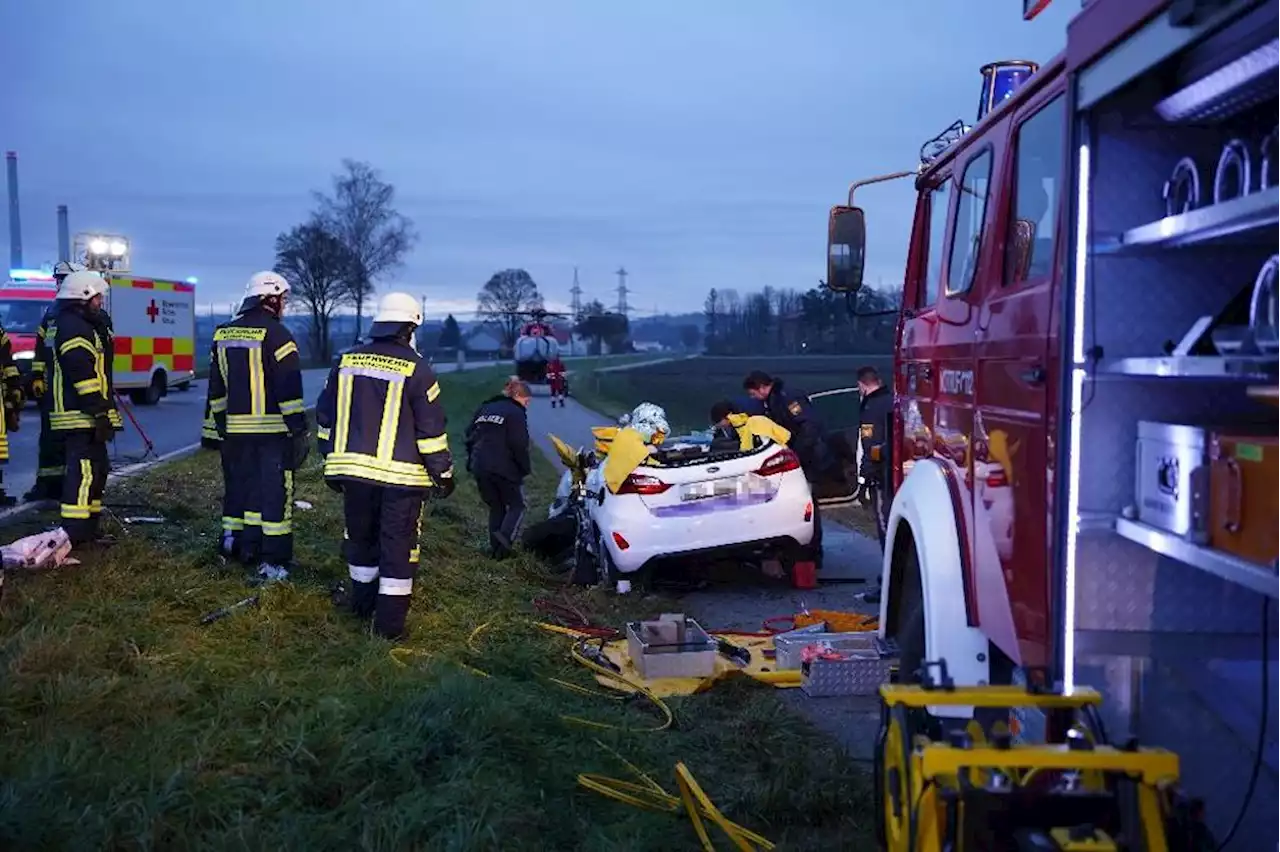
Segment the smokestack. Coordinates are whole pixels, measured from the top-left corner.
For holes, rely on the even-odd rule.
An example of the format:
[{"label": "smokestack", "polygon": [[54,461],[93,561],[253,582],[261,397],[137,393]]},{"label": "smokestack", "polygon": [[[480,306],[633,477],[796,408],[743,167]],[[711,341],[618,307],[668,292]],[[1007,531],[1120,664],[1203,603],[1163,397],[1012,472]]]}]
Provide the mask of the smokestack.
[{"label": "smokestack", "polygon": [[6,153],[8,188],[10,239],[10,268],[22,268],[21,228],[19,206],[17,162],[17,152],[10,151]]},{"label": "smokestack", "polygon": [[68,209],[66,205],[57,205],[57,222],[58,256],[59,261],[71,261],[71,255],[68,216]]}]

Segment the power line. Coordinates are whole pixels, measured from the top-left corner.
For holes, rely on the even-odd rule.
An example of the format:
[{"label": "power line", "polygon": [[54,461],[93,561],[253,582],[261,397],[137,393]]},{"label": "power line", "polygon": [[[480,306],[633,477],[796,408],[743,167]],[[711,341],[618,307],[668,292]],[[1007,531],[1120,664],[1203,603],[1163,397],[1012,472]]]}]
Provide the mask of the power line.
[{"label": "power line", "polygon": [[582,314],[582,289],[579,282],[578,268],[575,265],[573,275],[573,285],[570,291],[571,295],[571,310],[572,314],[575,319]]}]

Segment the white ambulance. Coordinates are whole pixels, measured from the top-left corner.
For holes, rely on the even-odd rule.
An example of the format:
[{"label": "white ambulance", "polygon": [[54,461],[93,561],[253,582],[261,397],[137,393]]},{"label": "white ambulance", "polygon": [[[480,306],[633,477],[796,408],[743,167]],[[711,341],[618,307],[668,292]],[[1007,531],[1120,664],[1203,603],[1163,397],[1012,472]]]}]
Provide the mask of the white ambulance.
[{"label": "white ambulance", "polygon": [[[195,376],[195,285],[185,282],[120,273],[109,273],[110,288],[105,306],[111,317],[114,334],[114,381],[117,392],[129,392],[134,403],[153,405],[171,389],[188,390]],[[55,294],[56,285],[50,273],[36,270],[10,270],[9,282],[0,287],[0,325],[9,335],[17,363],[25,384],[29,381],[38,327]]]}]

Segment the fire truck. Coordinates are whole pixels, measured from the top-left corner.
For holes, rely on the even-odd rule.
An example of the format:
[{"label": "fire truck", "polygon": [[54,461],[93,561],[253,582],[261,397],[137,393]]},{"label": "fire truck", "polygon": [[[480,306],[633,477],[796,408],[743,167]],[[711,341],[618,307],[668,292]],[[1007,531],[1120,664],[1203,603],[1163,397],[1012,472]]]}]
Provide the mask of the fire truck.
[{"label": "fire truck", "polygon": [[[1103,717],[1115,743],[1129,737],[1176,751],[1184,790],[1203,799],[1211,833],[1239,850],[1277,848],[1276,636],[1277,560],[1277,221],[1277,0],[1088,0],[1069,25],[1066,50],[1041,67],[1025,61],[984,66],[977,123],[957,122],[922,148],[918,167],[855,182],[829,219],[828,286],[856,293],[866,262],[868,216],[852,199],[859,185],[893,179],[913,180],[916,202],[898,322],[893,382],[895,405],[882,458],[891,501],[882,572],[881,637],[896,642],[904,679],[943,659],[954,685],[1020,684],[1069,696],[1091,686],[1106,696]],[[953,700],[928,707],[938,720],[968,720],[975,712]],[[1042,713],[1017,717],[1024,733],[1045,722]],[[1025,0],[1028,19],[1049,3]]]},{"label": "fire truck", "polygon": [[[107,273],[110,284],[105,306],[111,317],[114,334],[114,381],[117,392],[128,392],[135,403],[153,406],[172,389],[188,390],[195,376],[195,286],[185,282],[120,273]],[[30,382],[37,332],[46,311],[52,306],[57,286],[51,274],[40,270],[10,270],[9,282],[0,287],[0,323],[11,339],[14,355],[26,387]]]}]

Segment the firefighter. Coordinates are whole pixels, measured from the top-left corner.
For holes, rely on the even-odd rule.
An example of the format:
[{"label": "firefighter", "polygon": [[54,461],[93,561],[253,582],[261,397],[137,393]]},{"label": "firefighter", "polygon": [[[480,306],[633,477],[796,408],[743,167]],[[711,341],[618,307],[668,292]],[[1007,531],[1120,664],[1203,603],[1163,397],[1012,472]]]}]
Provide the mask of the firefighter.
[{"label": "firefighter", "polygon": [[[788,445],[796,454],[808,480],[816,491],[824,490],[838,479],[843,480],[838,463],[830,452],[823,424],[813,408],[807,395],[800,391],[786,388],[783,379],[773,377],[762,371],[751,371],[743,382],[743,388],[752,400],[763,404],[765,415],[791,434],[791,439]],[[822,527],[819,500],[814,499],[813,536],[807,553],[820,571],[822,564]]]},{"label": "firefighter", "polygon": [[260,272],[250,277],[237,317],[215,330],[211,358],[208,402],[222,445],[224,480],[222,553],[256,569],[261,581],[286,580],[293,556],[292,520],[294,472],[307,456],[307,428],[298,348],[291,333],[280,320],[290,284],[275,272]]},{"label": "firefighter", "polygon": [[361,620],[372,616],[374,633],[394,641],[407,637],[405,625],[418,566],[422,515],[426,497],[448,498],[456,484],[445,430],[446,420],[434,371],[412,346],[413,335],[423,319],[418,299],[406,293],[390,293],[382,298],[370,329],[370,340],[343,354],[329,375],[317,405],[317,437],[327,485],[343,494],[345,526],[344,552],[353,589],[344,605]]},{"label": "firefighter", "polygon": [[478,409],[466,431],[467,469],[473,474],[482,499],[489,509],[490,555],[500,560],[510,553],[526,509],[522,488],[523,480],[531,473],[527,415],[526,411],[531,395],[527,384],[514,378],[507,381],[502,393],[487,400]]},{"label": "firefighter", "polygon": [[[861,400],[860,428],[859,433],[863,455],[859,467],[859,502],[868,503],[875,516],[879,541],[882,551],[885,545],[889,507],[886,491],[887,477],[886,465],[887,459],[886,445],[888,420],[893,408],[893,391],[884,385],[874,367],[864,366],[858,370],[857,377]],[[866,603],[880,603],[880,590],[879,587],[861,596]]]},{"label": "firefighter", "polygon": [[[47,378],[46,373],[50,344],[56,332],[57,301],[46,310],[37,331],[31,371],[30,391],[40,410],[40,429],[38,443],[38,465],[36,483],[23,497],[24,501],[58,500],[62,492],[62,480],[65,470],[65,447],[58,433],[50,428],[48,408],[41,403],[47,391]],[[81,264],[61,260],[54,268],[53,276],[59,287],[68,274],[87,269]]]},{"label": "firefighter", "polygon": [[710,418],[713,429],[713,441],[734,441],[740,450],[750,450],[754,445],[756,438],[768,439],[785,446],[791,439],[791,433],[764,415],[750,415],[741,411],[736,404],[728,400],[723,400],[714,404],[710,410]]},{"label": "firefighter", "polygon": [[[12,344],[3,328],[0,328],[0,382],[3,386],[3,417],[0,417],[0,465],[7,464],[10,454],[8,433],[19,430],[20,413],[25,401],[21,385],[21,379],[12,352]],[[3,472],[0,468],[0,506],[9,507],[17,503],[16,499],[8,494],[3,485]]]},{"label": "firefighter", "polygon": [[113,367],[114,346],[109,324],[101,308],[109,285],[104,277],[93,271],[74,271],[65,276],[58,287],[56,312],[46,335],[46,370],[52,387],[43,400],[51,430],[63,444],[67,470],[63,477],[60,512],[63,526],[74,546],[105,541],[98,536],[103,494],[109,470],[107,445],[123,425],[114,398]]},{"label": "firefighter", "polygon": [[557,401],[560,407],[565,407],[567,392],[567,379],[566,370],[563,362],[557,353],[547,364],[546,371],[551,398],[551,407],[557,407]]}]

